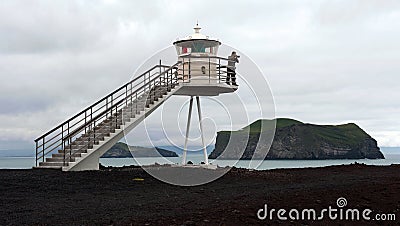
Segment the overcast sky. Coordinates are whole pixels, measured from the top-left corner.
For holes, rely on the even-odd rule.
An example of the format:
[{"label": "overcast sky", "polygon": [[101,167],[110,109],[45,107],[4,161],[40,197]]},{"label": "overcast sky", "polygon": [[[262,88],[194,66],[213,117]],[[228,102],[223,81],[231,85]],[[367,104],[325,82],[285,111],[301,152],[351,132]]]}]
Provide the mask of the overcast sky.
[{"label": "overcast sky", "polygon": [[130,79],[138,67],[149,57],[159,50],[171,45],[176,38],[190,35],[197,20],[202,28],[203,33],[217,38],[250,57],[259,67],[268,81],[274,97],[277,117],[288,117],[311,123],[326,124],[336,124],[354,122],[375,138],[380,146],[400,146],[400,40],[400,1],[381,0],[273,1],[73,1],[33,1],[2,0],[0,7],[0,150],[32,150],[34,146],[33,139],[107,94]]}]

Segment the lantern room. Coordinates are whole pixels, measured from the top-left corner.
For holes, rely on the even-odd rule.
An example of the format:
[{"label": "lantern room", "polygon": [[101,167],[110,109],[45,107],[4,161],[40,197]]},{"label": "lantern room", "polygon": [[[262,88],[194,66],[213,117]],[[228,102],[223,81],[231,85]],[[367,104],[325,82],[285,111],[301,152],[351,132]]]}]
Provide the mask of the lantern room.
[{"label": "lantern room", "polygon": [[200,33],[200,29],[201,29],[198,25],[198,24],[194,27],[195,33],[183,39],[175,41],[173,44],[175,45],[178,56],[181,56],[186,54],[207,55],[212,55],[216,56],[217,54],[219,45],[221,45],[221,42],[217,40],[209,39],[209,37]]},{"label": "lantern room", "polygon": [[228,59],[225,57],[221,57],[217,56],[219,47],[221,44],[220,40],[212,39],[205,35],[200,33],[201,29],[197,23],[194,29],[194,34],[178,40],[173,43],[176,49],[178,60],[182,63],[178,66],[179,72],[178,77],[181,81],[182,87],[175,95],[202,96],[216,96],[222,93],[227,93],[234,92],[237,88],[237,86],[226,83],[227,79],[227,69]]}]

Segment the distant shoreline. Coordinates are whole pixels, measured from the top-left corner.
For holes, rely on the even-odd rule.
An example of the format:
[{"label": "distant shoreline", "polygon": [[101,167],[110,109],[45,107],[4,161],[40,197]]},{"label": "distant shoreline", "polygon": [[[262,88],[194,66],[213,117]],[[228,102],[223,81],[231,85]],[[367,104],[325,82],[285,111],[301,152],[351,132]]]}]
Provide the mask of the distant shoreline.
[{"label": "distant shoreline", "polygon": [[[11,157],[30,157],[34,158],[35,151],[33,150],[10,150],[2,149],[4,150],[0,150],[0,158]],[[381,146],[380,148],[381,152],[385,155],[389,154],[391,155],[395,155],[399,154],[400,156],[400,147],[387,147]],[[12,153],[16,153],[14,152],[19,152],[24,155],[11,155]],[[171,146],[160,146],[160,148],[161,148],[169,150],[168,148]],[[10,153],[10,154],[1,155],[5,152]],[[145,147],[148,148],[152,148],[150,147]],[[180,154],[178,153],[177,153],[178,155]]]}]

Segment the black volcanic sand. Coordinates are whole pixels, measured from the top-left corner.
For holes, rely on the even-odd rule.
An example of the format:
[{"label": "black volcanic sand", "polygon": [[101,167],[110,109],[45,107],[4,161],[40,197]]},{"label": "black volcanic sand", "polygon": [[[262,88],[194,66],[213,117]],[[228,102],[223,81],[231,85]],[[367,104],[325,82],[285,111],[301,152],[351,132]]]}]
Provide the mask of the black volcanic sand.
[{"label": "black volcanic sand", "polygon": [[[254,171],[235,168],[219,179],[206,185],[191,187],[182,187],[170,185],[153,178],[140,168],[110,168],[97,171],[75,172],[64,172],[53,170],[0,170],[0,225],[38,224],[43,225],[169,225],[217,225],[316,224],[393,224],[400,224],[400,166],[368,166],[356,165],[298,169],[282,169],[263,171]],[[386,222],[372,221],[367,222],[353,221],[331,221],[326,218],[322,221],[280,221],[276,219],[260,221],[256,216],[257,211],[267,203],[269,208],[301,209],[306,208],[325,209],[330,205],[336,208],[336,200],[340,197],[345,197],[348,203],[347,208],[369,208],[378,213],[395,213],[397,221]],[[132,180],[135,178],[144,178],[143,181]]]}]

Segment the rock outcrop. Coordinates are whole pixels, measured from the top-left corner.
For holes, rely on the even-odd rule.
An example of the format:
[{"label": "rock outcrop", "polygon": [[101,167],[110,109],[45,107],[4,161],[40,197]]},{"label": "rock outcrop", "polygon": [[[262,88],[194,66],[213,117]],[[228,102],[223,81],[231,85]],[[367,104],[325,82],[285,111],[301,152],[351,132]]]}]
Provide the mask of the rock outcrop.
[{"label": "rock outcrop", "polygon": [[157,147],[153,148],[140,147],[136,146],[128,146],[127,144],[120,142],[118,142],[105,153],[100,157],[103,158],[122,158],[143,157],[178,157],[178,156],[175,152],[162,149]]},{"label": "rock outcrop", "polygon": [[[317,125],[304,123],[290,119],[276,119],[276,129],[274,139],[270,149],[265,159],[365,159],[382,159],[384,157],[379,148],[375,139],[374,139],[354,123],[350,123],[341,125]],[[258,146],[257,150],[264,149],[264,154],[270,145],[259,140],[261,131],[268,132],[261,129],[261,123],[267,123],[271,124],[272,120],[257,120],[257,121],[239,131],[218,131],[215,148],[208,158],[231,159],[252,159],[254,155],[257,159],[256,147]],[[223,152],[227,146],[229,142],[229,148],[233,149],[237,148],[239,150],[227,151]]]}]

